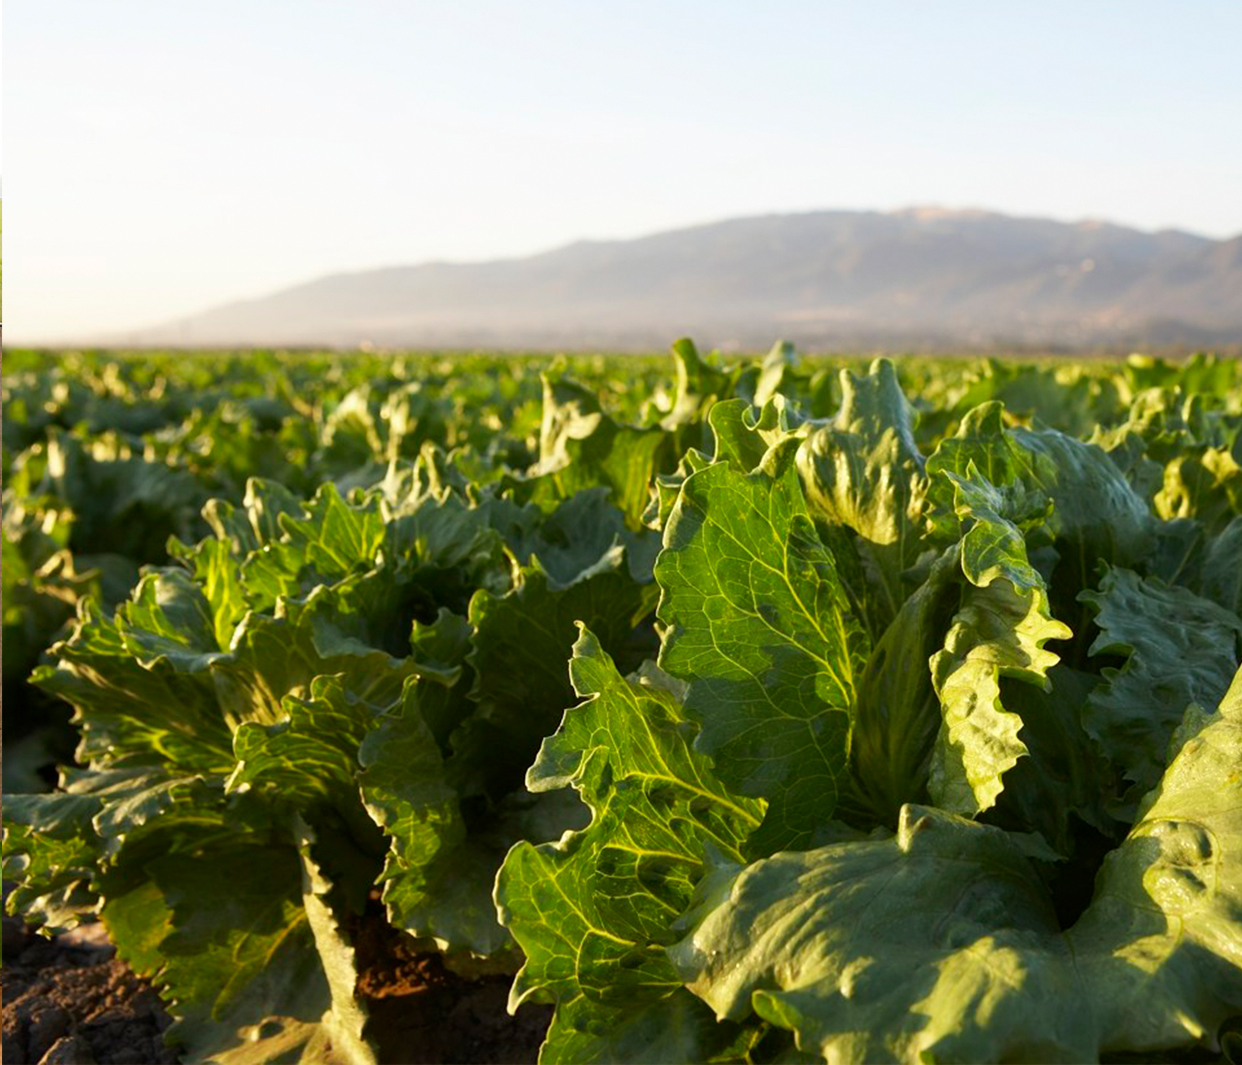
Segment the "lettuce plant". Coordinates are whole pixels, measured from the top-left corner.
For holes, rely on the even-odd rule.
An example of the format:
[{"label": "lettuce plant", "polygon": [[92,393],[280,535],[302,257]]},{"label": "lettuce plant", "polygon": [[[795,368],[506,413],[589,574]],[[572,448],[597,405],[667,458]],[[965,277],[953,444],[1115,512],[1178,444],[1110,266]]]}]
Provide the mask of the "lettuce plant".
[{"label": "lettuce plant", "polygon": [[[836,416],[810,420],[778,395],[762,408],[734,399],[711,408],[711,452],[688,454],[663,487],[663,549],[655,568],[663,633],[658,660],[627,676],[584,628],[569,669],[581,703],[569,709],[526,776],[532,792],[573,787],[592,811],[590,824],[555,841],[517,843],[501,869],[496,895],[501,917],[527,956],[510,1000],[555,1002],[556,1012],[540,1061],[1087,1061],[1114,1054],[1236,1053],[1242,1006],[1242,626],[1228,580],[1203,581],[1201,569],[1171,574],[1162,549],[1171,519],[1102,447],[1038,425],[1015,425],[994,399],[973,408],[925,455],[917,444],[916,417],[887,362],[861,376],[843,373]],[[1215,487],[1204,526],[1227,530]]]},{"label": "lettuce plant", "polygon": [[112,617],[85,599],[79,622],[34,680],[72,705],[82,741],[55,794],[6,796],[5,878],[16,881],[9,907],[55,931],[98,913],[124,959],[159,984],[178,1020],[169,1035],[188,1060],[271,1061],[287,1056],[357,1063],[372,1060],[363,1005],[355,996],[354,938],[360,921],[379,920],[459,958],[488,957],[503,968],[514,948],[490,901],[492,881],[506,850],[519,838],[546,839],[582,822],[581,805],[569,795],[532,796],[522,788],[522,773],[567,701],[568,680],[544,663],[563,663],[575,635],[574,619],[587,617],[620,657],[637,665],[646,651],[642,628],[654,605],[652,533],[630,530],[602,487],[548,509],[427,488],[425,466],[349,501],[328,483],[306,504],[275,483],[251,481],[242,507],[216,501],[204,511],[214,536],[170,549],[183,565],[149,570]]}]

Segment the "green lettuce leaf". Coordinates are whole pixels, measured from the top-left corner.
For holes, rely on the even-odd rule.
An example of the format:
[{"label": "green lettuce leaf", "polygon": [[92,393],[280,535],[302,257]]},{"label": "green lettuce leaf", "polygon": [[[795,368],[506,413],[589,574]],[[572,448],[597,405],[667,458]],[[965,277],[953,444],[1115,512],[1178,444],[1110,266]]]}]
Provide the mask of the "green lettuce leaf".
[{"label": "green lettuce leaf", "polygon": [[6,889],[6,906],[9,913],[20,913],[25,922],[53,933],[68,930],[96,912],[100,901],[93,885],[101,859],[101,842],[91,823],[101,807],[100,799],[92,795],[59,792],[51,794],[4,794],[3,878],[12,887]]},{"label": "green lettuce leaf", "polygon": [[1019,735],[1023,719],[1001,704],[1001,677],[1017,679],[1046,688],[1048,671],[1059,657],[1043,647],[1048,640],[1069,639],[1071,630],[1050,615],[1045,580],[1030,563],[1022,533],[1005,515],[1010,505],[1009,494],[989,484],[972,464],[968,467],[969,481],[947,470],[941,475],[956,488],[955,513],[965,528],[960,547],[962,572],[969,582],[941,649],[930,660],[932,679],[944,715],[931,759],[929,791],[939,807],[971,816],[993,806],[1003,786],[1002,777],[1028,750]]},{"label": "green lettuce leaf", "polygon": [[930,808],[905,807],[896,837],[784,854],[732,871],[724,867],[699,905],[697,927],[669,952],[687,984],[722,1017],[741,1023],[753,1013],[796,1032],[799,1046],[840,1062],[1000,1061],[1004,1060],[1095,1061],[1101,1053],[1152,1053],[1195,1046],[1218,1052],[1221,1025],[1242,1009],[1236,927],[1242,887],[1242,684],[1242,674],[1215,716],[1194,708],[1184,724],[1179,751],[1124,843],[1106,858],[1091,905],[1071,928],[1063,932],[1017,837]]},{"label": "green lettuce leaf", "polygon": [[[1083,724],[1087,701],[1099,681],[1098,676],[1060,662],[1047,672],[1047,687],[1001,679],[1001,703],[1023,721],[1020,736],[1027,753],[1004,775],[1002,792],[987,814],[987,822],[1019,832],[1037,832],[1059,856],[1073,861],[1092,860],[1089,848],[1101,845],[1088,829],[1084,839],[1083,824],[1108,841],[1116,842],[1127,821],[1114,804],[1119,787],[1116,770]],[[1056,874],[1067,878],[1076,875],[1068,870]],[[1077,887],[1065,896],[1080,897]]]},{"label": "green lettuce leaf", "polygon": [[705,360],[690,338],[681,338],[671,346],[676,371],[675,396],[671,410],[661,424],[667,429],[677,429],[702,420],[716,402],[728,399],[734,395],[735,375],[724,369]]},{"label": "green lettuce leaf", "polygon": [[[318,821],[316,814],[330,810],[343,819],[358,839],[366,840],[374,834],[358,802],[358,751],[383,705],[377,706],[345,688],[344,676],[316,675],[305,698],[290,693],[281,700],[283,719],[273,724],[242,722],[233,735],[233,748],[236,764],[226,783],[226,790],[244,792],[261,789],[271,803],[290,806],[306,819]],[[413,692],[413,679],[406,681],[406,692]],[[431,753],[438,757],[438,751],[432,742]]]},{"label": "green lettuce leaf", "polygon": [[231,734],[219,711],[209,666],[221,657],[208,603],[193,582],[182,572],[170,570],[147,574],[136,589],[132,603],[119,608],[113,619],[106,619],[91,601],[84,603],[80,622],[70,638],[56,646],[56,664],[40,666],[32,678],[37,685],[72,704],[82,737],[77,759],[88,764],[130,757],[151,764],[162,762],[191,771],[226,772],[232,766]]},{"label": "green lettuce leaf", "polygon": [[1242,618],[1242,565],[1237,564],[1242,555],[1242,513],[1231,520],[1220,533],[1210,539],[1206,545],[1197,592]]},{"label": "green lettuce leaf", "polygon": [[876,577],[872,584],[881,598],[867,613],[873,638],[883,631],[907,597],[901,574],[913,565],[922,548],[922,511],[928,484],[924,471],[924,460],[914,439],[915,413],[903,394],[892,363],[884,358],[873,363],[865,377],[841,370],[842,403],[834,418],[812,430],[798,452],[798,462],[811,514],[819,520],[855,531]]},{"label": "green lettuce leaf", "polygon": [[619,423],[602,411],[597,397],[588,389],[560,377],[543,374],[544,401],[538,464],[533,470],[531,484],[536,500],[546,500],[550,505],[572,497],[577,491],[601,485],[612,489],[612,498],[634,528],[638,528],[648,503],[649,485],[660,464],[666,434],[658,428],[642,428]]},{"label": "green lettuce leaf", "polygon": [[328,1065],[373,1065],[375,1059],[361,1036],[367,1014],[354,995],[354,951],[345,942],[326,896],[331,888],[314,862],[309,839],[301,847],[229,846],[193,854],[158,857],[146,865],[147,879],[133,890],[114,894],[103,907],[103,918],[120,955],[139,973],[158,982],[178,1016],[165,1038],[189,1061],[217,1061],[224,1065],[258,1065],[275,1060],[321,1061]]},{"label": "green lettuce leaf", "polygon": [[407,682],[402,700],[373,721],[355,753],[362,770],[357,782],[368,813],[391,840],[381,878],[382,896],[391,923],[418,936],[430,936],[444,941],[445,948],[470,949],[487,954],[496,944],[494,915],[484,912],[481,929],[477,907],[462,904],[455,923],[446,927],[430,912],[433,870],[458,848],[467,834],[455,792],[448,779],[440,749],[418,709],[419,685]]},{"label": "green lettuce leaf", "polygon": [[596,638],[583,628],[571,664],[572,684],[585,701],[566,712],[561,728],[546,741],[528,775],[528,787],[537,792],[574,787],[592,812],[588,827],[539,846],[520,842],[508,855],[497,879],[496,899],[502,923],[509,928],[527,958],[511,990],[510,1010],[528,1000],[557,1002],[557,1017],[540,1060],[634,1060],[680,1047],[687,1060],[707,1060],[716,1040],[735,1036],[700,1022],[661,946],[673,942],[672,924],[687,905],[710,852],[739,858],[744,838],[761,822],[762,804],[733,794],[718,781],[707,758],[695,751],[674,681],[649,668],[642,677],[623,679]]},{"label": "green lettuce leaf", "polygon": [[743,474],[720,461],[694,474],[685,483],[665,531],[665,547],[655,568],[662,595],[657,615],[669,627],[661,651],[660,666],[689,684],[685,713],[701,728],[697,748],[714,760],[722,780],[740,793],[769,801],[767,817],[751,845],[769,851],[805,843],[830,816],[847,781],[849,741],[857,677],[865,660],[866,638],[852,614],[832,557],[817,537],[793,463],[785,461],[783,471]]},{"label": "green lettuce leaf", "polygon": [[75,771],[66,775],[63,792],[6,798],[5,876],[18,882],[8,902],[11,912],[39,914],[50,932],[72,926],[88,914],[100,913],[120,956],[160,988],[177,1020],[166,1036],[188,1059],[257,1064],[290,1052],[341,1065],[362,1065],[373,1061],[360,1036],[364,1016],[353,995],[352,953],[338,931],[333,890],[312,854],[313,832],[296,820],[282,830],[250,795],[226,796],[220,783],[197,777],[171,777],[139,766],[93,772]]},{"label": "green lettuce leaf", "polygon": [[1049,429],[1005,428],[1002,405],[991,401],[967,413],[956,435],[941,442],[927,463],[933,527],[943,529],[954,512],[953,493],[947,481],[935,475],[944,470],[965,477],[972,462],[988,482],[998,487],[1019,486],[1028,493],[1039,493],[1053,504],[1046,522],[1066,570],[1081,585],[1082,575],[1093,572],[1098,559],[1119,565],[1132,565],[1144,558],[1152,545],[1152,522],[1147,506],[1102,448]]},{"label": "green lettuce leaf", "polygon": [[760,364],[753,394],[749,397],[756,407],[761,408],[778,395],[797,395],[802,386],[797,369],[799,360],[793,344],[786,341],[777,341]]},{"label": "green lettuce leaf", "polygon": [[786,461],[786,452],[794,440],[804,438],[807,424],[782,396],[776,396],[758,410],[742,400],[725,400],[712,406],[706,419],[711,429],[714,449],[713,461],[728,463],[736,472],[749,473],[764,465],[766,460],[777,465]]},{"label": "green lettuce leaf", "polygon": [[330,483],[322,486],[313,499],[293,512],[282,509],[276,516],[281,535],[269,539],[247,557],[240,570],[248,604],[255,610],[271,611],[279,598],[303,596],[318,585],[331,583],[347,576],[360,567],[368,569],[372,566],[385,536],[385,522],[379,511],[379,500],[372,496],[364,506],[351,506],[343,500],[335,486]]},{"label": "green lettuce leaf", "polygon": [[654,639],[635,631],[654,609],[657,592],[654,583],[640,583],[630,574],[630,551],[619,543],[609,548],[569,586],[561,586],[542,569],[537,557],[519,572],[517,587],[501,598],[480,590],[471,601],[469,619],[474,628],[473,649],[468,659],[476,680],[470,694],[479,707],[452,739],[456,766],[473,767],[477,779],[458,778],[465,792],[481,789],[495,796],[516,788],[544,738],[553,731],[572,694],[565,668],[581,621],[597,632],[602,642],[628,666],[634,666],[654,649]]},{"label": "green lettuce leaf", "polygon": [[1122,656],[1125,660],[1121,667],[1105,666],[1102,670],[1103,680],[1091,695],[1082,714],[1085,728],[1140,794],[1155,784],[1164,768],[1170,738],[1190,703],[1213,707],[1225,691],[1242,655],[1242,618],[1185,589],[1141,576],[1128,569],[1108,569],[1096,590],[1085,589],[1079,597],[1093,608],[1099,633],[1089,650],[1092,656]]},{"label": "green lettuce leaf", "polygon": [[1153,500],[1156,513],[1165,520],[1192,517],[1199,519],[1210,533],[1218,532],[1242,512],[1242,465],[1234,451],[1242,451],[1237,447],[1232,451],[1223,447],[1208,447],[1176,456],[1165,467],[1163,485]]},{"label": "green lettuce leaf", "polygon": [[932,566],[924,583],[906,600],[872,652],[859,684],[851,751],[855,788],[864,806],[864,816],[894,827],[899,810],[905,803],[925,800],[932,748],[942,724],[942,714],[929,663],[940,650],[953,612],[959,608],[961,567],[959,548],[955,545],[945,550]]}]

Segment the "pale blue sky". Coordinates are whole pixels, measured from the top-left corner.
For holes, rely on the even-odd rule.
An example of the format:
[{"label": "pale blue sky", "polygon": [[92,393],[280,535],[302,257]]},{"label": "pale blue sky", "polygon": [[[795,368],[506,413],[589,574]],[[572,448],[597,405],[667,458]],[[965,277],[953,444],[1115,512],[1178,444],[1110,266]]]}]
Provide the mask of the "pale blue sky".
[{"label": "pale blue sky", "polygon": [[1174,226],[1218,237],[1242,230],[1242,2],[1018,2],[991,0],[792,2],[397,2],[363,0],[9,0],[5,14],[5,234],[8,330],[12,342],[86,338],[153,323],[332,272],[433,259],[476,259],[532,253],[579,238],[625,237],[729,216],[822,208],[977,207],[1067,219],[1099,217],[1149,228]]}]

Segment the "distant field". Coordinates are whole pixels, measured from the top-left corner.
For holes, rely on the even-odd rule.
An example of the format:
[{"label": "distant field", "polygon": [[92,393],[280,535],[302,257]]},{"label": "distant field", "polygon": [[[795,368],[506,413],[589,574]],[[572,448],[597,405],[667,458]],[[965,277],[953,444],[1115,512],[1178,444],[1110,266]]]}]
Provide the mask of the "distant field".
[{"label": "distant field", "polygon": [[[528,1060],[541,1038],[543,1062],[1090,1061],[1126,1054],[1173,1062],[1242,1052],[1242,363],[1203,354],[1181,360],[800,357],[784,344],[759,357],[707,356],[680,340],[667,356],[281,352],[5,352],[3,377],[4,869],[8,911],[52,934],[100,919],[123,961],[157,986],[175,1020],[164,1036],[185,1062]],[[5,1051],[36,1061],[32,1021],[5,1019]],[[409,1019],[434,1000],[437,1048],[416,1039]],[[511,981],[512,1024],[491,1018]],[[97,1028],[72,1017],[66,1029],[89,1045]]]}]

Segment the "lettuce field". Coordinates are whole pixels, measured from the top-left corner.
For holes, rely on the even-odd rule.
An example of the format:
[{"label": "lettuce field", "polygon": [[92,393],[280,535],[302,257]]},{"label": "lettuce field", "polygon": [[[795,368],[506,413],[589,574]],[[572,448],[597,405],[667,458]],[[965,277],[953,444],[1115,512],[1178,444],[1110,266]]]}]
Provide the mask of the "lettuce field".
[{"label": "lettuce field", "polygon": [[546,1004],[542,1063],[1242,1061],[1242,362],[1215,359],[1066,362],[802,359],[786,344],[757,359],[705,356],[683,339],[664,358],[389,355],[5,353],[3,440],[4,875],[7,910],[50,935],[100,921],[122,960],[156,987],[174,1020],[164,1037],[183,1063],[425,1061],[426,1050],[379,1034],[377,997],[367,994],[370,943],[402,944],[464,980],[504,980],[511,1010]]}]

